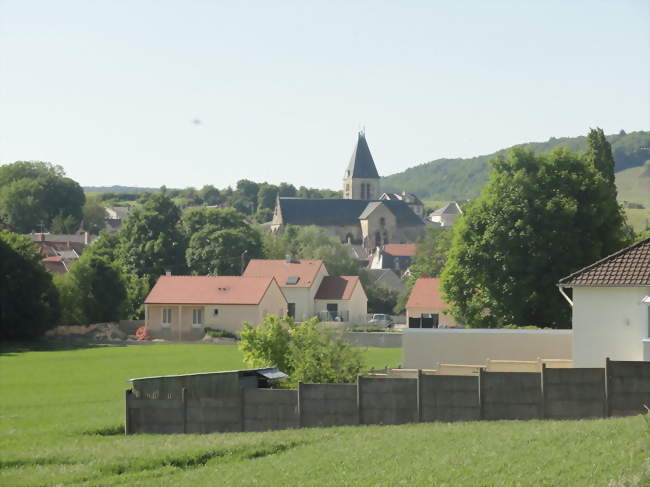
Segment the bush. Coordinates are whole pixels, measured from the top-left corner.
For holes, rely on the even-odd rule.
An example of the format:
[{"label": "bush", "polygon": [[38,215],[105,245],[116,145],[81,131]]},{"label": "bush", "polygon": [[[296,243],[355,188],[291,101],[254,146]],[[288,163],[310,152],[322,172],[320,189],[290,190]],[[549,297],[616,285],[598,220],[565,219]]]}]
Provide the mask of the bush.
[{"label": "bush", "polygon": [[354,348],[337,333],[323,328],[316,318],[297,325],[290,319],[284,319],[269,315],[259,327],[253,328],[249,323],[245,324],[241,336],[240,348],[244,353],[244,362],[251,367],[259,367],[274,366],[289,375],[291,385],[299,382],[312,383],[340,383],[353,382],[361,371],[363,363],[360,351]]},{"label": "bush", "polygon": [[238,340],[239,338],[238,336],[231,332],[225,330],[210,328],[212,327],[205,327],[204,330],[206,334],[212,337],[219,338],[226,338]]},{"label": "bush", "polygon": [[345,332],[392,332],[395,331],[389,328],[384,328],[373,326],[369,326],[365,327],[354,327],[345,329]]}]

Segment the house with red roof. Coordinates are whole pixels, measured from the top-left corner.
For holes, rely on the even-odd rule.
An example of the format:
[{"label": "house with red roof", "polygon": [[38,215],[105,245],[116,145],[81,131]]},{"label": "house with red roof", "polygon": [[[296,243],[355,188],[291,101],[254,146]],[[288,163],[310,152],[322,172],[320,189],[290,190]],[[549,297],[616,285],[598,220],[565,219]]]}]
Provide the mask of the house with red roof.
[{"label": "house with red roof", "polygon": [[166,275],[161,276],[145,300],[145,326],[151,337],[180,341],[201,339],[204,335],[204,328],[208,327],[238,333],[246,321],[257,326],[266,315],[287,316],[287,301],[274,277],[212,276],[176,276]]},{"label": "house with red roof", "polygon": [[378,247],[374,253],[370,265],[370,269],[391,269],[400,276],[409,268],[416,253],[416,244],[386,244],[381,247]]},{"label": "house with red roof", "polygon": [[650,237],[602,259],[560,280],[558,284],[560,291],[572,307],[573,349],[574,367],[602,367],[607,357],[613,360],[642,361],[650,361]]},{"label": "house with red roof", "polygon": [[276,280],[288,302],[288,315],[298,321],[307,320],[317,315],[321,321],[332,321],[349,322],[353,324],[365,324],[367,320],[367,297],[357,276],[330,276],[322,260],[294,259],[288,257],[284,260],[252,259],[242,275],[248,277],[271,277]]},{"label": "house with red roof", "polygon": [[459,326],[452,316],[445,313],[449,306],[445,301],[442,295],[439,278],[419,278],[415,282],[406,305],[406,310],[407,322],[410,328],[454,328]]}]

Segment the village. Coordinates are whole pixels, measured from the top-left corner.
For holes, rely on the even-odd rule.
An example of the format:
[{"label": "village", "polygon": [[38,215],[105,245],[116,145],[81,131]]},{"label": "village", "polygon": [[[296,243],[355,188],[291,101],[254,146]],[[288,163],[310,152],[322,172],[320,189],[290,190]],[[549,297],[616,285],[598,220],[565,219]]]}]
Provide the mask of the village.
[{"label": "village", "polygon": [[1,4],[0,154],[0,485],[465,486],[642,487],[650,484],[650,146],[649,9],[641,0],[592,4],[496,2],[254,2],[56,3],[7,0]]}]

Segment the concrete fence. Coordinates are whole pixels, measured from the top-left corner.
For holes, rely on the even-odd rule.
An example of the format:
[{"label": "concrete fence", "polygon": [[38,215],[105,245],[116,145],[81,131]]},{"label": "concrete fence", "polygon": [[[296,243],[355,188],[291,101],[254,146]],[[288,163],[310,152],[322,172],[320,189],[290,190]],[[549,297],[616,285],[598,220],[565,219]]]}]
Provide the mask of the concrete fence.
[{"label": "concrete fence", "polygon": [[126,390],[126,433],[200,433],[242,431],[261,431],[305,427],[320,427],[365,424],[401,424],[415,422],[493,420],[564,419],[596,418],[640,414],[644,404],[650,405],[650,362],[621,362],[608,360],[605,368],[591,368],[579,369],[542,367],[541,372],[490,372],[480,368],[479,375],[440,375],[418,371],[406,377],[376,376],[360,376],[356,384],[299,384],[298,389],[278,389],[258,388],[258,380],[247,371],[140,379],[134,381],[132,390]]},{"label": "concrete fence", "polygon": [[402,333],[398,332],[359,332],[349,331],[342,334],[345,340],[353,346],[385,348],[402,348]]}]

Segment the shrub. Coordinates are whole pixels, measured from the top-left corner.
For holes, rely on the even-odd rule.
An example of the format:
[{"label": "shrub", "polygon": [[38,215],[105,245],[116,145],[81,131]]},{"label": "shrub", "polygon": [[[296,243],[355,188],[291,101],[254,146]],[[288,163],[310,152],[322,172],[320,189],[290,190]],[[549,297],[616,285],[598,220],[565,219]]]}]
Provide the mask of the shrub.
[{"label": "shrub", "polygon": [[209,327],[205,327],[204,330],[206,334],[212,337],[219,338],[226,338],[238,340],[240,338],[235,334],[225,330],[217,329]]}]

